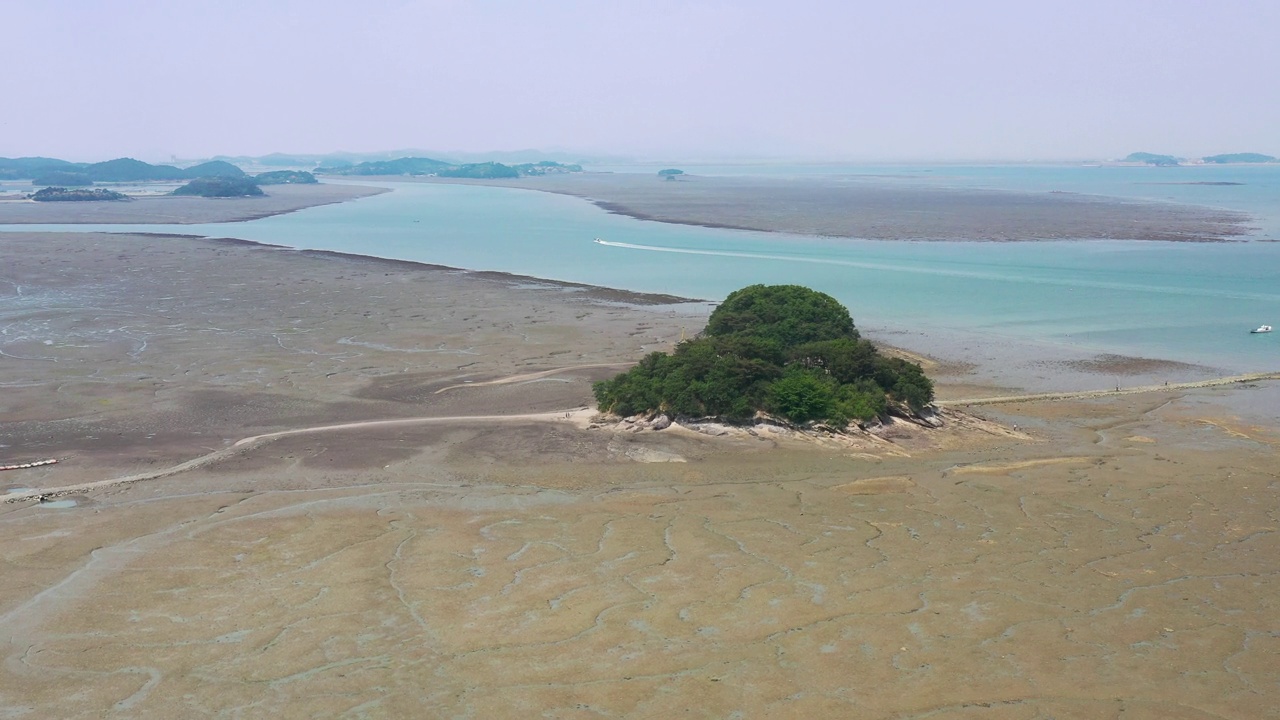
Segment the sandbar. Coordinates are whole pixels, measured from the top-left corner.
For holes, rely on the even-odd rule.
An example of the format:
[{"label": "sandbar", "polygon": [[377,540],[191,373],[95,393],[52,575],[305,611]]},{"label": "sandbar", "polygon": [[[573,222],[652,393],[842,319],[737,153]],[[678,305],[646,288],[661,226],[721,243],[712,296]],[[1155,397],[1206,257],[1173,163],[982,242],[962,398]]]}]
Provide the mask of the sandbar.
[{"label": "sandbar", "polygon": [[623,173],[578,173],[491,181],[428,179],[422,181],[493,185],[580,196],[609,211],[645,220],[682,224],[807,235],[883,240],[1031,241],[1116,239],[1194,242],[1219,242],[1242,238],[1250,232],[1248,214],[1223,209],[1058,192],[1035,193],[886,184],[883,179],[781,178],[686,176],[671,182],[655,176]]}]

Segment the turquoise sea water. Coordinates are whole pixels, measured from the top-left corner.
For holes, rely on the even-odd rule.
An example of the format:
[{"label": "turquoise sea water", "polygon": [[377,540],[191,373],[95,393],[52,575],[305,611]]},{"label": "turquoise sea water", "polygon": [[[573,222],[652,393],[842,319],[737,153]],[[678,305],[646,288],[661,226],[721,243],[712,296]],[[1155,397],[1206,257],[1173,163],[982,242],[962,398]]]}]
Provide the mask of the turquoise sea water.
[{"label": "turquoise sea water", "polygon": [[[750,283],[801,283],[830,293],[850,307],[858,323],[904,346],[949,357],[1022,366],[1024,379],[1041,359],[1110,353],[1183,361],[1230,372],[1280,370],[1280,334],[1250,335],[1249,330],[1264,323],[1280,326],[1280,242],[1197,244],[1107,241],[1022,243],[906,242],[839,240],[670,225],[611,215],[580,199],[513,189],[406,183],[371,183],[395,188],[390,194],[243,223],[175,226],[23,226],[10,229],[141,231],[207,235],[424,262],[470,269],[492,270],[627,289],[715,299]],[[1280,170],[1269,168],[1144,168],[894,168],[864,168],[859,182],[904,182],[1041,191],[1045,188],[1129,197],[1161,197],[1250,211],[1266,226],[1280,220]],[[1185,182],[1246,177],[1244,186],[1137,185],[1133,177]],[[1106,181],[1090,179],[1097,170],[1124,170]]]}]

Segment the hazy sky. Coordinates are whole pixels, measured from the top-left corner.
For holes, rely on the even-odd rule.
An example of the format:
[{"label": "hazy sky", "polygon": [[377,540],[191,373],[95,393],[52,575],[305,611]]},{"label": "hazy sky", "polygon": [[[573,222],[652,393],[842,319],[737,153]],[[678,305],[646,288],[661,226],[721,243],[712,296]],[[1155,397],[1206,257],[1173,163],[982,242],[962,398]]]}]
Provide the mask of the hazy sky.
[{"label": "hazy sky", "polygon": [[4,69],[0,73],[0,156],[41,154],[86,161],[128,155],[150,160],[246,154],[411,148],[476,151],[534,148],[682,160],[725,156],[862,159],[1058,159],[1118,157],[1137,149],[1191,156],[1239,150],[1280,154],[1280,3],[1275,0],[1090,0],[806,2],[802,0],[590,2],[410,1],[187,2],[4,0]]}]

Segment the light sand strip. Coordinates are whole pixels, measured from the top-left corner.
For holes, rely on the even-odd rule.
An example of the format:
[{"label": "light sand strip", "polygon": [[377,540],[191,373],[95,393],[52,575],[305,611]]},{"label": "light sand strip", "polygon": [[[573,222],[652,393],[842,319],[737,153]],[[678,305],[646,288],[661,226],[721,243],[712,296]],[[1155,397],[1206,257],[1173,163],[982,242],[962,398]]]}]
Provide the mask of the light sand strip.
[{"label": "light sand strip", "polygon": [[573,366],[511,376],[493,380],[480,382],[455,384],[438,389],[432,394],[439,394],[449,390],[460,388],[470,388],[486,386],[509,384],[535,380],[574,370],[598,368],[621,368],[635,366],[634,362],[591,364]]},{"label": "light sand strip", "polygon": [[942,407],[954,407],[1042,401],[1081,399],[1213,387],[1250,382],[1280,379],[1280,372],[1267,372],[1225,377],[1193,382],[1177,383],[1120,388],[1116,390],[1102,390],[1046,393],[935,401],[935,405]]}]

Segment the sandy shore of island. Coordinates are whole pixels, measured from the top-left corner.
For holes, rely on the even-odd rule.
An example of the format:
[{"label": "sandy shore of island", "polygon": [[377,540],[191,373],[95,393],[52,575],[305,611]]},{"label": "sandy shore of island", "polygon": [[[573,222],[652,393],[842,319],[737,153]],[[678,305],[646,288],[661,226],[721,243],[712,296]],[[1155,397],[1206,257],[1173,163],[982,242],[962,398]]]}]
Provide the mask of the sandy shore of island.
[{"label": "sandy shore of island", "polygon": [[264,187],[264,196],[235,198],[207,198],[183,196],[148,196],[113,202],[39,202],[18,198],[0,198],[0,224],[177,224],[227,223],[257,219],[322,205],[337,203],[387,192],[386,188],[328,183],[319,184],[275,185]]},{"label": "sandy shore of island", "polygon": [[[590,382],[701,327],[709,305],[503,275],[190,238],[32,233],[0,235],[0,460],[58,457],[58,465],[0,473],[0,491],[66,485],[163,468],[231,447],[238,439],[308,426],[432,416],[460,419],[276,436],[177,475],[60,498],[62,505],[0,504],[0,545],[6,581],[0,591],[0,710],[13,715],[164,717],[238,713],[292,716],[561,715],[764,717],[1259,718],[1277,706],[1276,572],[1279,426],[1250,412],[1275,394],[1276,382],[980,407],[934,431],[907,424],[857,446],[764,433],[718,437],[697,432],[586,430],[570,422],[462,420],[474,416],[571,412],[590,404]],[[966,363],[922,356],[948,397],[978,397],[986,378]],[[1173,372],[1148,360],[1098,357],[1071,372]]]},{"label": "sandy shore of island", "polygon": [[623,173],[575,173],[501,180],[473,181],[425,178],[421,181],[492,185],[544,191],[586,198],[605,210],[645,220],[702,226],[860,239],[1010,241],[1103,239],[1208,242],[1229,241],[1250,233],[1248,214],[1217,208],[1130,200],[1070,193],[1026,193],[884,184],[883,179],[719,177],[685,175],[671,182],[652,175]]}]

